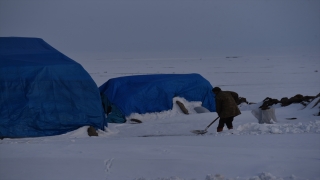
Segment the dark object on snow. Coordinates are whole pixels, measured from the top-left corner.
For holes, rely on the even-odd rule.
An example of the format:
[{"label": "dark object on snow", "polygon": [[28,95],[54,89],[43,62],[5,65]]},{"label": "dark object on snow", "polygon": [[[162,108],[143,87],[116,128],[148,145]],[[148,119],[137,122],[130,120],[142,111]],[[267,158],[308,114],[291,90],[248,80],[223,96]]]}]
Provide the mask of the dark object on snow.
[{"label": "dark object on snow", "polygon": [[182,102],[178,101],[175,102],[177,103],[179,107],[182,111],[184,114],[189,114],[188,110],[186,108]]},{"label": "dark object on snow", "polygon": [[239,105],[243,103],[249,104],[247,100],[245,99],[247,98],[241,97],[240,98],[239,96],[237,105]]},{"label": "dark object on snow", "polygon": [[288,120],[296,120],[298,118],[285,118]]},{"label": "dark object on snow", "polygon": [[132,119],[129,120],[133,122],[136,123],[142,123],[142,121],[137,119],[132,118]]},{"label": "dark object on snow", "polygon": [[98,133],[97,133],[95,128],[92,126],[90,126],[87,131],[89,136],[98,136]]},{"label": "dark object on snow", "polygon": [[281,102],[281,106],[287,106],[293,103],[300,103],[304,105],[305,106],[317,96],[304,96],[300,94],[298,94],[288,99],[287,97],[282,98],[280,102]]},{"label": "dark object on snow", "polygon": [[307,106],[311,101],[315,99],[315,98],[320,96],[320,92],[317,96],[304,96],[300,94],[298,94],[290,98],[284,97],[280,99],[282,100],[273,99],[268,97],[263,100],[263,104],[258,108],[262,108],[260,109],[264,110],[271,108],[269,107],[275,104],[281,103],[281,106],[287,106],[293,103],[299,103],[305,106]]},{"label": "dark object on snow", "polygon": [[282,97],[284,98],[280,98],[282,99],[280,100],[281,106],[286,106],[290,104],[289,101],[290,100],[286,97]]},{"label": "dark object on snow", "polygon": [[263,104],[259,107],[260,109],[265,110],[270,109],[270,105],[271,106],[278,103],[280,102],[276,99],[273,99],[268,97],[263,100]]}]

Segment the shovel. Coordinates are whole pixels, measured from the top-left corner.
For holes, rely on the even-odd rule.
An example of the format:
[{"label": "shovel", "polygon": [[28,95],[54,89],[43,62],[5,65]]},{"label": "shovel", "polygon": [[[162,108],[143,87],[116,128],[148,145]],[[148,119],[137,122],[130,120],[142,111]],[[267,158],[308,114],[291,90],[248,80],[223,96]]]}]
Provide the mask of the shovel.
[{"label": "shovel", "polygon": [[207,130],[213,123],[219,119],[219,115],[215,120],[210,123],[204,130],[196,130],[190,131],[193,133],[202,135],[208,132],[207,131]]}]

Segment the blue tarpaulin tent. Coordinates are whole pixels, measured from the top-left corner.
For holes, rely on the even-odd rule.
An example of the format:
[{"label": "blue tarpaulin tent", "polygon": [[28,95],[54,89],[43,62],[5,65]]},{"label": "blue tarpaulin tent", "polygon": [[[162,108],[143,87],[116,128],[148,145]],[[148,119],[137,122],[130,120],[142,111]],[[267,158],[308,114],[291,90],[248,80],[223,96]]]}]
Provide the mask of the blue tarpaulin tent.
[{"label": "blue tarpaulin tent", "polygon": [[80,64],[69,58],[52,47],[40,38],[0,37],[0,137],[32,137],[54,135],[65,133],[76,129],[83,126],[89,125],[101,130],[108,124],[104,124],[105,120],[100,94],[97,86],[93,80]]},{"label": "blue tarpaulin tent", "polygon": [[107,122],[122,123],[126,121],[124,118],[132,113],[146,114],[145,113],[159,112],[172,109],[173,105],[173,97],[182,97],[189,101],[202,101],[202,106],[215,113],[215,96],[212,92],[212,85],[204,78],[198,74],[156,74],[154,75],[146,75],[128,76],[110,79],[99,88],[103,101],[105,112],[111,109],[111,113],[107,117]]}]

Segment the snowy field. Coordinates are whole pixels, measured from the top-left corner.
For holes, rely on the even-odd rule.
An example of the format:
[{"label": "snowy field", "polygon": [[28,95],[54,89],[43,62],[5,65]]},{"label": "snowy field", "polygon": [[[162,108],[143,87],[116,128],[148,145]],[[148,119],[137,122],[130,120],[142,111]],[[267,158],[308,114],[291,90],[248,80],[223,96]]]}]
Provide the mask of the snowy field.
[{"label": "snowy field", "polygon": [[[277,122],[273,124],[259,124],[257,119],[251,114],[251,109],[257,107],[265,97],[280,99],[284,97],[291,97],[297,94],[316,96],[320,91],[320,54],[307,54],[289,53],[291,54],[248,55],[194,56],[163,56],[159,57],[121,56],[70,54],[65,54],[80,63],[90,74],[98,87],[111,78],[123,76],[143,74],[188,73],[199,73],[208,80],[214,86],[220,86],[222,90],[230,90],[238,92],[240,97],[245,97],[250,102],[259,103],[251,106],[242,104],[240,108],[242,114],[234,119],[234,130],[230,131],[225,129],[220,134],[216,132],[217,122],[213,124],[205,135],[195,135],[189,131],[194,130],[202,130],[217,117],[217,113],[207,113],[197,114],[193,109],[200,102],[188,102],[182,99],[189,111],[189,115],[183,114],[176,104],[171,111],[143,115],[135,114],[131,116],[142,120],[141,125],[128,122],[123,124],[111,124],[103,131],[99,130],[99,137],[88,137],[86,126],[75,131],[58,136],[48,137],[0,140],[0,179],[5,180],[115,180],[248,180],[320,180],[320,116],[315,116],[319,111],[319,105],[313,108],[314,100],[306,108],[300,104],[295,104],[285,107],[274,105]],[[285,118],[298,118],[292,121]]]}]

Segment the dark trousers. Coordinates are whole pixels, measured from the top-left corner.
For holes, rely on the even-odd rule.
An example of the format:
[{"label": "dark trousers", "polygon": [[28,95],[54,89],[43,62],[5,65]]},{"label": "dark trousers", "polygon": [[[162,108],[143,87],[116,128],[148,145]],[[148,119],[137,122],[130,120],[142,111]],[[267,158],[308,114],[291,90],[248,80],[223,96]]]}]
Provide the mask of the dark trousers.
[{"label": "dark trousers", "polygon": [[226,118],[220,118],[218,126],[218,129],[222,129],[224,126],[225,123],[228,129],[229,129],[233,128],[233,124],[232,124],[234,117],[230,117]]}]

